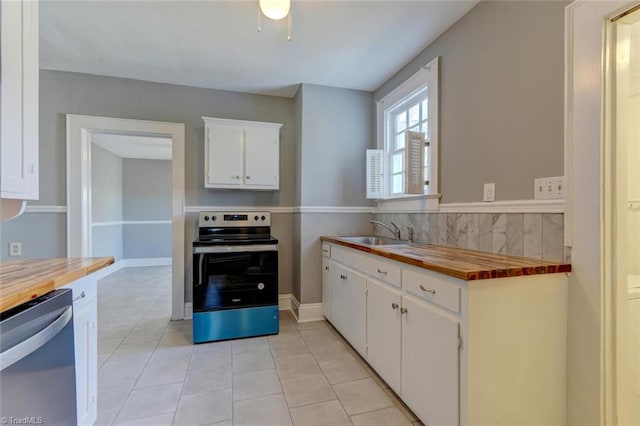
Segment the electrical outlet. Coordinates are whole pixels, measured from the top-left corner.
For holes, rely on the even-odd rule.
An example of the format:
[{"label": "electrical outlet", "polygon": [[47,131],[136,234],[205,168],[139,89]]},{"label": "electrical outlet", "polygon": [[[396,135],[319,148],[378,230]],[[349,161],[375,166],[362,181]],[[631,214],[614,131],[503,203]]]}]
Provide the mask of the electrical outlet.
[{"label": "electrical outlet", "polygon": [[495,183],[484,183],[483,201],[487,202],[491,202],[495,201]]},{"label": "electrical outlet", "polygon": [[21,248],[21,243],[19,242],[10,242],[9,245],[9,256],[20,256],[22,255]]},{"label": "electrical outlet", "polygon": [[564,179],[563,175],[558,177],[540,178],[534,180],[534,199],[542,200],[557,199],[564,199]]}]

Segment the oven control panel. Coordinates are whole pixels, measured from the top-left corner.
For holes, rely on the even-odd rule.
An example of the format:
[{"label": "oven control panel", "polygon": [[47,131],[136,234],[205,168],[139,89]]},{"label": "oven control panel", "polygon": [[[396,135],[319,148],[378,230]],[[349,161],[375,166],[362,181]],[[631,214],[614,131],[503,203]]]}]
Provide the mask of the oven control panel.
[{"label": "oven control panel", "polygon": [[231,227],[270,226],[270,212],[199,212],[199,227]]}]

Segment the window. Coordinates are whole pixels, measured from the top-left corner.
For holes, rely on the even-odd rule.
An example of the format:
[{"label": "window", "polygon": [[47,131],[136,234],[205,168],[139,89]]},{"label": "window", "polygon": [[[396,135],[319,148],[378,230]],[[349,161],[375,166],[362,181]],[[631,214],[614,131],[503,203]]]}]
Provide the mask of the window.
[{"label": "window", "polygon": [[[438,108],[438,58],[437,57],[418,72],[378,102],[378,151],[380,167],[369,168],[376,173],[380,173],[378,185],[379,191],[370,198],[399,198],[407,196],[426,195],[437,196],[437,158],[438,136],[437,126]],[[423,142],[419,142],[423,152],[412,150],[408,143],[417,143],[416,136],[414,132],[424,135]],[[420,176],[424,184],[416,186],[408,182],[409,176]],[[372,159],[368,158],[367,164],[370,165]],[[372,175],[368,173],[368,178],[372,180]]]}]

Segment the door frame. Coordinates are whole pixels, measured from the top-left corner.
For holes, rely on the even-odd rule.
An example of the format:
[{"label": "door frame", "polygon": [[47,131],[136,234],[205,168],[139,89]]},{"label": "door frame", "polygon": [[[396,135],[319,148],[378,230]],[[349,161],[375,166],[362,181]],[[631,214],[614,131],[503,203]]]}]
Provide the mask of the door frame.
[{"label": "door frame", "polygon": [[91,133],[130,134],[170,138],[172,142],[172,269],[171,314],[172,320],[184,320],[185,276],[185,242],[184,238],[185,228],[184,208],[185,190],[185,131],[183,123],[175,123],[71,114],[66,114],[67,168],[67,257],[90,257],[91,248]]}]

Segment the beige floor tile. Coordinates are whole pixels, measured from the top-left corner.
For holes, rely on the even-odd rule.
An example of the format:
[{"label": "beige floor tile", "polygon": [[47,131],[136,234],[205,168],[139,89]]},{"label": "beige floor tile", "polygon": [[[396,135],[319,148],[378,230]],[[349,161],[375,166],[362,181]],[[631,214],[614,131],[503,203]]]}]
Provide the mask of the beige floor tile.
[{"label": "beige floor tile", "polygon": [[189,366],[189,356],[185,356],[181,354],[177,354],[172,356],[154,354],[149,361],[135,385],[136,389],[140,388],[171,384],[174,383],[183,383]]},{"label": "beige floor tile", "polygon": [[170,333],[179,332],[188,333],[192,331],[193,324],[192,320],[178,320],[174,321],[170,321],[166,329],[166,333]]},{"label": "beige floor tile", "polygon": [[335,385],[333,387],[339,399],[346,411],[350,416],[393,406],[393,402],[380,386],[377,385],[373,379],[369,378]]},{"label": "beige floor tile", "polygon": [[268,336],[267,339],[270,342],[293,339],[294,338],[301,338],[297,328],[291,322],[291,325],[280,326],[278,334]]},{"label": "beige floor tile", "polygon": [[174,333],[165,333],[160,340],[157,347],[189,346],[193,345],[193,341],[191,333],[181,332],[176,332]]},{"label": "beige floor tile", "polygon": [[330,383],[333,384],[341,383],[371,377],[368,373],[354,357],[327,361],[319,363],[320,367]]},{"label": "beige floor tile", "polygon": [[120,410],[120,408],[113,408],[111,409],[98,409],[97,417],[96,421],[93,426],[108,426],[112,425]]},{"label": "beige floor tile", "polygon": [[390,398],[394,403],[399,410],[412,422],[418,420],[416,416],[413,412],[396,394],[391,388],[385,388],[385,392]]},{"label": "beige floor tile", "polygon": [[232,370],[227,366],[215,369],[209,369],[191,370],[187,372],[182,393],[186,395],[201,393],[209,391],[232,387]]},{"label": "beige floor tile", "polygon": [[409,426],[412,424],[397,407],[391,407],[374,411],[357,415],[350,417],[355,426],[379,425],[380,426]]},{"label": "beige floor tile", "polygon": [[155,348],[156,348],[157,342],[151,341],[147,341],[145,342],[141,342],[125,344],[121,344],[111,355],[111,360],[121,359],[133,356],[140,357],[145,357],[150,358]]},{"label": "beige floor tile", "polygon": [[135,329],[125,338],[123,342],[124,344],[140,342],[145,342],[149,341],[158,342],[161,338],[165,332],[165,328],[143,328],[139,329]]},{"label": "beige floor tile", "polygon": [[334,400],[297,407],[290,409],[291,413],[293,424],[303,426],[307,425],[311,426],[315,425],[322,426],[328,425],[335,426],[352,424],[339,401]]},{"label": "beige floor tile", "polygon": [[105,383],[101,383],[98,388],[98,398],[100,409],[120,409],[124,403],[134,386],[136,379],[126,379],[122,380]]},{"label": "beige floor tile", "polygon": [[336,395],[323,374],[317,374],[313,375],[301,376],[281,380],[283,388],[289,407],[293,407],[326,401],[336,399]]},{"label": "beige floor tile", "polygon": [[142,372],[148,360],[148,357],[128,357],[123,359],[113,360],[108,360],[98,372],[98,383],[106,383],[120,381],[126,379],[138,378]]},{"label": "beige floor tile", "polygon": [[279,394],[248,400],[238,401],[233,404],[233,421],[234,425],[253,425],[257,426],[272,425],[291,425],[292,423],[288,407],[283,394]]},{"label": "beige floor tile", "polygon": [[300,337],[301,338],[294,338],[283,340],[270,341],[271,352],[275,358],[282,357],[286,357],[296,355],[306,354],[310,352],[309,348],[304,340]]},{"label": "beige floor tile", "polygon": [[110,354],[123,342],[124,338],[111,338],[107,339],[98,339],[98,354]]},{"label": "beige floor tile", "polygon": [[331,342],[340,340],[339,336],[327,327],[320,328],[315,328],[309,329],[299,330],[299,332],[308,345],[322,345]]},{"label": "beige floor tile", "polygon": [[233,374],[236,375],[243,374],[251,372],[271,369],[275,369],[275,365],[270,350],[262,350],[264,351],[248,352],[233,355]]},{"label": "beige floor tile", "polygon": [[224,350],[214,351],[194,351],[191,359],[189,368],[190,370],[209,369],[215,369],[224,367],[231,368],[232,359],[230,351]]},{"label": "beige floor tile", "polygon": [[321,373],[321,370],[312,354],[309,353],[301,355],[295,355],[283,358],[276,358],[275,361],[279,376],[283,379],[292,377],[315,374]]},{"label": "beige floor tile", "polygon": [[175,425],[199,425],[223,421],[232,420],[233,407],[231,389],[224,389],[204,393],[189,395],[185,395],[180,398],[174,421]]},{"label": "beige floor tile", "polygon": [[231,355],[231,341],[220,341],[214,342],[202,343],[194,345],[194,352],[218,351],[222,351],[227,352]]},{"label": "beige floor tile", "polygon": [[175,413],[167,414],[143,418],[139,418],[132,420],[123,422],[115,423],[114,422],[114,426],[172,426],[173,420]]},{"label": "beige floor tile", "polygon": [[254,338],[249,338],[234,340],[232,342],[232,353],[237,354],[247,352],[251,352],[264,350],[268,350],[269,346],[266,337],[258,337]]},{"label": "beige floor tile", "polygon": [[347,350],[346,345],[339,341],[332,341],[325,344],[313,345],[309,345],[309,348],[314,356],[318,362],[321,362],[339,359],[350,358],[354,356]]},{"label": "beige floor tile", "polygon": [[125,402],[116,421],[122,422],[138,418],[149,417],[164,414],[168,414],[174,412],[177,407],[182,387],[182,383],[178,384],[166,385],[152,388],[134,389]]},{"label": "beige floor tile", "polygon": [[295,324],[298,330],[322,329],[326,329],[328,328],[327,323],[325,320],[320,320],[318,321],[312,321],[308,322],[298,323]]},{"label": "beige floor tile", "polygon": [[260,397],[275,394],[282,393],[282,389],[278,375],[275,370],[265,370],[233,376],[233,400],[236,401]]},{"label": "beige floor tile", "polygon": [[131,327],[115,326],[106,326],[98,329],[98,337],[100,340],[107,339],[113,339],[118,338],[123,339],[127,337],[127,335],[134,329]]}]

